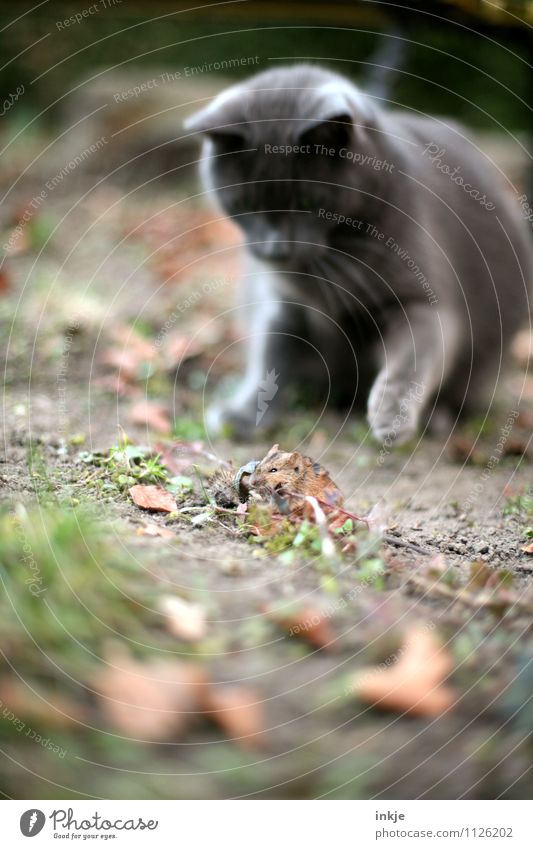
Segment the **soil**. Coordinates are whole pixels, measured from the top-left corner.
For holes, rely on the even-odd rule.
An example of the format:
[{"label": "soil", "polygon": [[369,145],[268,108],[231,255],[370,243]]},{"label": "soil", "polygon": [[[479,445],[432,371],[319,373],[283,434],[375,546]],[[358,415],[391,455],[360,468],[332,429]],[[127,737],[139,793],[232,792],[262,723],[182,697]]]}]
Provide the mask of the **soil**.
[{"label": "soil", "polygon": [[[523,704],[506,700],[531,653],[532,558],[521,551],[528,518],[520,512],[508,513],[509,499],[531,485],[530,440],[533,405],[532,381],[515,365],[505,374],[488,415],[437,437],[424,434],[417,443],[382,456],[362,421],[329,413],[315,426],[314,412],[294,413],[281,430],[250,444],[204,440],[206,448],[237,466],[263,456],[275,440],[286,450],[303,450],[324,465],[345,495],[347,508],[363,515],[379,504],[389,538],[412,542],[428,551],[427,555],[383,541],[379,550],[386,568],[384,579],[345,600],[360,578],[357,560],[349,557],[329,570],[319,558],[299,556],[290,563],[245,540],[224,519],[194,529],[184,517],[169,521],[159,514],[148,517],[126,497],[108,496],[95,502],[84,488],[80,450],[106,450],[116,442],[119,423],[133,440],[152,445],[158,439],[128,419],[130,407],[140,396],[119,395],[101,383],[111,372],[102,360],[116,322],[163,325],[172,305],[186,298],[186,284],[160,281],[137,242],[119,241],[129,216],[143,216],[147,203],[164,208],[170,197],[135,198],[113,210],[113,190],[98,190],[71,212],[74,196],[56,191],[46,211],[57,219],[67,212],[69,225],[40,252],[33,247],[9,259],[12,290],[1,318],[5,334],[13,327],[7,358],[1,466],[1,498],[6,505],[72,498],[86,503],[123,529],[125,547],[165,590],[200,600],[208,609],[209,637],[202,652],[215,681],[245,683],[256,692],[266,718],[265,748],[249,752],[201,727],[160,755],[133,744],[130,763],[115,763],[111,749],[84,753],[82,782],[78,754],[64,765],[68,796],[85,796],[89,772],[104,799],[115,796],[114,771],[126,772],[130,797],[382,798],[531,798],[531,712],[524,716]],[[431,719],[377,711],[337,691],[343,677],[389,658],[413,624],[422,622],[434,626],[455,655],[453,682],[461,695],[452,710]],[[284,600],[335,611],[329,618],[337,638],[333,651],[315,649],[288,637],[266,620],[260,610]],[[491,568],[512,571],[517,601],[503,612],[462,601],[459,590],[468,582],[472,562],[482,560]],[[212,349],[182,376],[166,376],[160,400],[176,409],[180,420],[202,418],[193,378],[213,360]],[[500,452],[492,470],[486,471],[509,415],[518,405],[523,417],[513,426],[512,438],[520,443],[519,455]],[[140,537],[135,532],[148,518],[177,532],[173,539]],[[448,595],[427,573],[436,556],[453,577]],[[39,447],[46,470],[46,485],[29,472],[29,444]],[[475,464],[458,455],[457,433],[482,453]],[[57,791],[50,771],[40,785],[40,798]],[[25,770],[13,764],[14,780],[23,786]],[[87,290],[94,312],[80,305],[79,298]],[[71,443],[76,433],[86,436],[82,446]],[[179,326],[187,327],[190,311]]]}]

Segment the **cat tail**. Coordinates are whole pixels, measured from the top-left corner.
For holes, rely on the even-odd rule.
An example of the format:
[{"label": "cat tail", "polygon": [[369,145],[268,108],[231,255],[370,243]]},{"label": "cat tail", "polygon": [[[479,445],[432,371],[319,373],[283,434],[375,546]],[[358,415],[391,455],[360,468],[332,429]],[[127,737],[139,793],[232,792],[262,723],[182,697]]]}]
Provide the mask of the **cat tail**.
[{"label": "cat tail", "polygon": [[366,92],[372,96],[387,101],[391,96],[399,74],[405,66],[408,50],[409,41],[405,29],[399,22],[394,22],[380,37],[376,48],[367,61],[368,68],[363,86]]}]

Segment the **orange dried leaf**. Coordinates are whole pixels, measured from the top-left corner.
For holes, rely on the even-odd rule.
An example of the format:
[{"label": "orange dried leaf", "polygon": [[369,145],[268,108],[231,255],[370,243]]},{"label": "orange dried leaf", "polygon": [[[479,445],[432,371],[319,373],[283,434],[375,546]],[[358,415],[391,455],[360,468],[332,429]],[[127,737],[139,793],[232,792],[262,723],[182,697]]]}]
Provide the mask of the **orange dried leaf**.
[{"label": "orange dried leaf", "polygon": [[533,541],[527,543],[521,547],[521,551],[527,554],[532,554],[533,556]]},{"label": "orange dried leaf", "polygon": [[450,441],[448,448],[448,453],[451,460],[465,464],[484,465],[488,459],[484,452],[476,447],[475,440],[459,435],[455,435]]},{"label": "orange dried leaf", "polygon": [[247,748],[262,746],[264,733],[264,718],[258,694],[250,688],[239,686],[232,686],[212,685],[204,691],[203,701],[204,709],[212,719],[218,725],[231,737]]},{"label": "orange dried leaf", "polygon": [[36,723],[42,722],[51,727],[61,728],[88,721],[88,714],[85,707],[67,698],[58,695],[54,692],[47,692],[40,684],[34,693],[28,686],[19,680],[12,678],[5,677],[0,680],[0,698],[4,712],[4,717],[8,716],[9,711],[18,716]]},{"label": "orange dried leaf", "polygon": [[149,360],[153,360],[156,356],[157,350],[154,345],[149,342],[141,336],[133,329],[127,325],[117,324],[113,329],[111,336],[123,346],[124,350],[136,358],[137,362]]},{"label": "orange dried leaf", "polygon": [[121,376],[126,379],[136,379],[139,367],[139,359],[131,352],[124,349],[110,348],[102,354],[102,364],[109,366],[114,369],[118,370]]},{"label": "orange dried leaf", "polygon": [[177,510],[177,504],[175,499],[171,493],[161,487],[154,485],[146,485],[138,484],[129,488],[129,492],[135,504],[140,507],[151,510],[165,512],[172,512]]},{"label": "orange dried leaf", "polygon": [[353,682],[353,690],[359,699],[378,708],[428,717],[436,716],[452,707],[457,697],[454,690],[442,682],[452,670],[453,662],[451,655],[442,645],[437,636],[425,628],[417,627],[406,634],[405,642],[399,652],[399,659],[386,669],[373,668],[362,672],[356,676]]},{"label": "orange dried leaf", "polygon": [[11,277],[5,269],[0,269],[0,293],[4,293],[8,292],[11,288]]},{"label": "orange dried leaf", "polygon": [[512,348],[512,352],[516,362],[521,366],[528,366],[533,359],[533,335],[530,330],[524,329],[517,334],[513,342]]},{"label": "orange dried leaf", "polygon": [[278,624],[288,635],[303,639],[317,648],[333,650],[336,637],[329,621],[319,609],[311,606],[306,606],[295,610],[285,609],[265,608],[265,612],[270,619]]},{"label": "orange dried leaf", "polygon": [[158,741],[178,738],[184,731],[197,709],[201,690],[206,679],[202,668],[195,664],[184,664],[177,661],[154,661],[150,663],[141,663],[119,652],[114,652],[107,658],[107,664],[93,685],[99,699],[102,711],[114,728],[124,734],[145,740]]},{"label": "orange dried leaf", "polygon": [[181,639],[192,642],[200,640],[206,635],[207,627],[204,608],[200,605],[188,602],[176,596],[164,596],[160,601],[159,606],[166,619],[166,627],[169,632]]},{"label": "orange dried leaf", "polygon": [[129,416],[132,423],[139,425],[146,426],[162,434],[170,434],[172,427],[171,421],[167,411],[163,405],[153,402],[143,401],[134,405],[130,412]]}]

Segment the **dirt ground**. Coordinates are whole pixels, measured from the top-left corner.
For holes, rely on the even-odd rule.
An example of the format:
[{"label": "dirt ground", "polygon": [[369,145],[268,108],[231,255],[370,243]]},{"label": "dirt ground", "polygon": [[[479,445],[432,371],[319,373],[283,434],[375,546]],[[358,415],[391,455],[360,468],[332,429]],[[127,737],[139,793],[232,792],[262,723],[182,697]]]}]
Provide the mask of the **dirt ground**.
[{"label": "dirt ground", "polygon": [[[523,551],[532,522],[530,495],[533,380],[515,361],[501,380],[487,416],[462,424],[444,437],[422,436],[417,443],[381,456],[363,421],[329,413],[317,422],[314,411],[299,411],[277,432],[248,445],[202,435],[203,387],[208,394],[237,365],[233,347],[222,359],[218,354],[232,339],[231,321],[221,317],[222,338],[206,322],[228,309],[239,264],[232,232],[219,227],[211,242],[188,244],[185,262],[182,247],[162,248],[173,223],[125,237],[139,223],[169,207],[177,228],[199,213],[168,188],[123,199],[122,190],[104,186],[88,193],[80,177],[75,192],[58,189],[48,198],[41,224],[48,229],[9,258],[9,289],[3,297],[1,324],[7,351],[0,484],[3,505],[85,506],[116,531],[116,543],[160,589],[201,603],[207,611],[207,635],[197,646],[176,645],[180,658],[199,657],[215,682],[248,687],[264,718],[264,740],[258,748],[242,746],[218,729],[199,722],[182,738],[155,745],[132,740],[126,754],[106,741],[72,733],[67,756],[60,761],[10,741],[3,783],[5,795],[79,797],[229,798],[530,798],[532,790],[531,625],[533,559]],[[167,444],[193,467],[183,443],[193,443],[238,466],[263,455],[275,440],[290,450],[299,447],[324,465],[345,494],[348,510],[365,515],[378,504],[388,529],[372,555],[381,566],[378,578],[363,579],[360,549],[329,563],[309,553],[286,557],[249,542],[224,515],[195,528],[187,516],[145,515],[125,493],[92,489],[87,482],[92,471],[79,452],[109,451],[124,430],[132,441],[158,448],[163,438],[131,419],[131,410],[148,395],[177,420]],[[348,682],[357,671],[388,662],[418,623],[438,634],[454,662],[450,680],[456,694],[452,707],[432,716],[408,716],[400,709],[380,710],[350,694]],[[134,329],[149,344],[181,304],[172,332],[198,348],[176,371],[177,358],[130,379],[131,339],[116,327]],[[320,649],[286,634],[264,615],[265,606],[285,602],[324,611],[335,638],[332,645]],[[500,595],[472,585],[473,562],[508,575]],[[147,520],[176,532],[171,539],[137,535]],[[11,207],[23,206],[38,192],[38,185],[24,185]],[[189,299],[207,281],[208,296]],[[395,545],[394,539],[420,546],[421,551]],[[202,457],[201,470],[213,470],[216,464]],[[227,275],[232,285],[210,285]]]}]

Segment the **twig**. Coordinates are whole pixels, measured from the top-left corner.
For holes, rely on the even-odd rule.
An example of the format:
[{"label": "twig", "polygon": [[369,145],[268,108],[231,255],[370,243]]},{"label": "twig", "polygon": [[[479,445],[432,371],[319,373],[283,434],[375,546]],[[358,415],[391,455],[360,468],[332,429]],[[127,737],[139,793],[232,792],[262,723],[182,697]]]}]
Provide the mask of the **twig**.
[{"label": "twig", "polygon": [[[313,496],[321,506],[339,512],[355,521],[364,523],[369,527],[369,522],[367,518],[361,517],[345,509],[335,505],[333,505],[322,499],[317,496]],[[288,492],[286,493],[291,497],[296,497],[301,499],[305,499],[308,497],[302,493]]]},{"label": "twig", "polygon": [[[391,535],[383,535],[383,540],[390,545],[407,549],[419,554],[430,555],[434,553],[427,549],[405,540]],[[367,518],[358,516],[343,508],[331,505],[316,496],[314,496],[320,505],[340,513],[356,521],[364,523],[369,529],[371,524]],[[289,492],[290,497],[305,497],[298,493]]]},{"label": "twig", "polygon": [[383,540],[390,545],[408,549],[420,554],[428,555],[432,555],[434,552],[426,548],[419,546],[416,544],[391,535],[384,535]]}]

